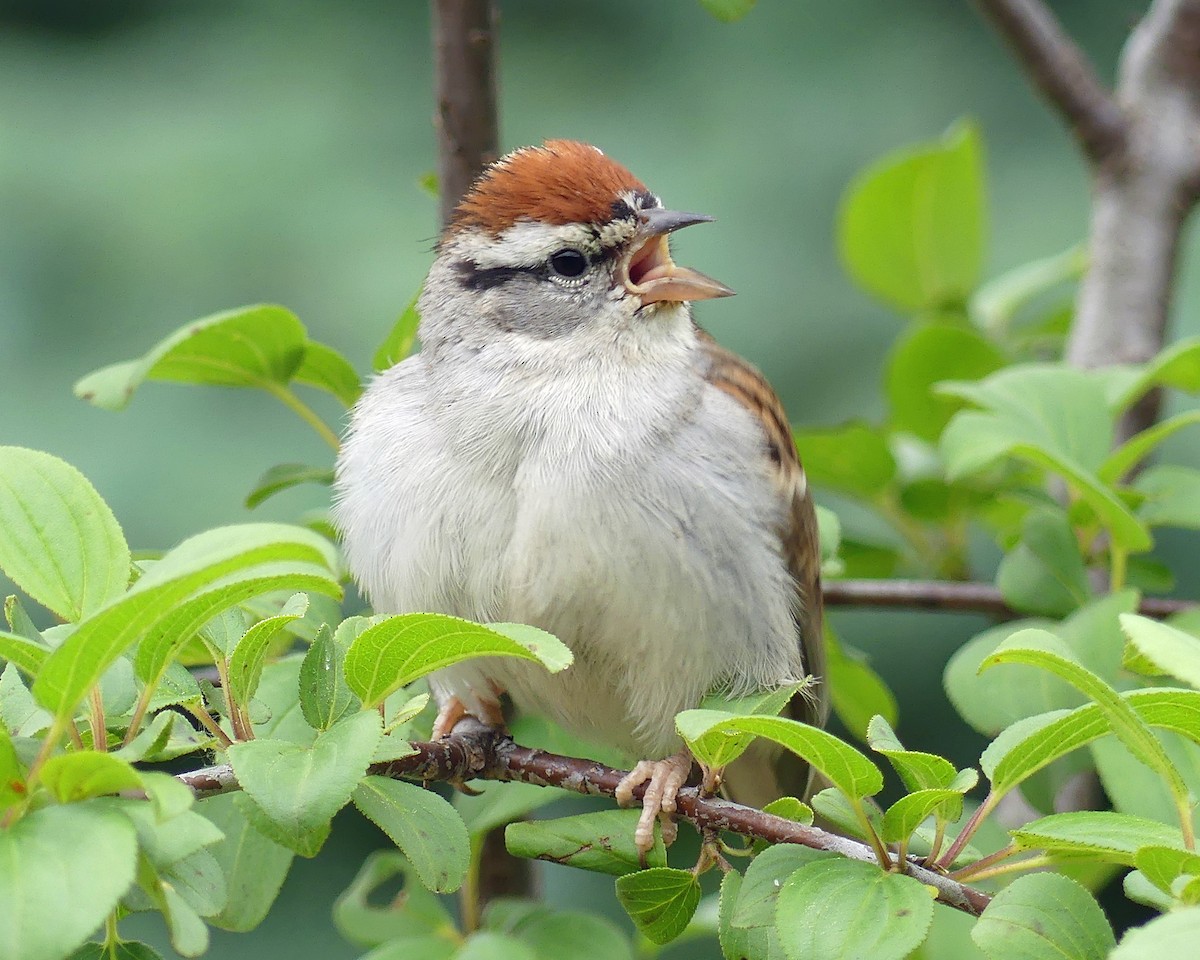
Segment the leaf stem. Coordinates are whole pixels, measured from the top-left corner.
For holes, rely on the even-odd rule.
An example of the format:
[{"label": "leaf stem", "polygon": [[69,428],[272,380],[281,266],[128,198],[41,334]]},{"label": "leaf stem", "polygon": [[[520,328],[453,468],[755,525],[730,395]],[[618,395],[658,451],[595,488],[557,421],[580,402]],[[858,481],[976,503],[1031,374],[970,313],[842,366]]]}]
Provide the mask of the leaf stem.
[{"label": "leaf stem", "polygon": [[201,723],[209,733],[213,735],[224,747],[230,747],[233,742],[203,705],[199,704],[193,706],[183,705],[185,709]]},{"label": "leaf stem", "polygon": [[947,850],[937,862],[936,866],[941,869],[947,870],[965,847],[982,822],[992,811],[1000,799],[1001,795],[989,793],[982,804],[977,808]]},{"label": "leaf stem", "polygon": [[266,385],[268,390],[286,406],[300,417],[305,422],[336,452],[340,449],[340,441],[336,434],[291,388],[272,382]]},{"label": "leaf stem", "polygon": [[1114,542],[1109,545],[1110,563],[1110,591],[1115,592],[1121,590],[1125,584],[1127,573],[1127,561],[1128,553],[1125,548],[1119,546]]},{"label": "leaf stem", "polygon": [[90,695],[90,724],[92,732],[93,749],[103,752],[107,752],[107,736],[106,723],[102,695],[99,684],[92,688]]},{"label": "leaf stem", "polygon": [[924,860],[924,864],[928,867],[932,867],[938,858],[945,835],[946,822],[945,818],[939,815],[936,819],[935,832],[930,845],[930,849]]},{"label": "leaf stem", "polygon": [[[970,875],[973,882],[979,881],[1023,870],[1031,870],[1054,865],[1058,859],[1048,854],[1043,854],[1019,860],[1002,863],[988,869],[984,869]],[[958,875],[952,875],[952,879],[958,879]]]},{"label": "leaf stem", "polygon": [[852,805],[860,823],[864,829],[866,837],[875,854],[881,869],[890,870],[894,864],[887,848],[883,843],[870,820],[860,799],[852,798]]},{"label": "leaf stem", "polygon": [[468,867],[460,892],[460,909],[464,931],[471,933],[478,929],[480,921],[480,901],[479,890],[483,848],[486,834],[479,834],[471,837],[470,852]]},{"label": "leaf stem", "polygon": [[985,856],[974,862],[963,867],[956,871],[951,871],[949,875],[960,882],[966,877],[973,877],[977,874],[985,871],[994,865],[1012,856],[1019,851],[1015,842],[997,851]]},{"label": "leaf stem", "polygon": [[122,742],[122,747],[128,746],[136,736],[147,711],[153,692],[153,686],[147,685],[139,696],[124,738]]}]

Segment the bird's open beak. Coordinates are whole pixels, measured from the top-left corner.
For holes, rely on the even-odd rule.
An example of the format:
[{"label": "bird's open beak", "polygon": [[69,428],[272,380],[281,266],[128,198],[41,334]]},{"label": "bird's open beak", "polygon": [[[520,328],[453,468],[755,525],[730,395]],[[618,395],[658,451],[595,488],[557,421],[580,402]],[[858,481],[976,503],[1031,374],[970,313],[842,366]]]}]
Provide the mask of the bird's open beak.
[{"label": "bird's open beak", "polygon": [[620,264],[619,277],[627,291],[639,297],[643,304],[659,301],[676,302],[702,300],[734,295],[732,289],[696,271],[676,265],[670,257],[667,237],[671,232],[693,224],[713,221],[710,216],[660,209],[640,210],[641,224],[630,245],[630,250]]}]

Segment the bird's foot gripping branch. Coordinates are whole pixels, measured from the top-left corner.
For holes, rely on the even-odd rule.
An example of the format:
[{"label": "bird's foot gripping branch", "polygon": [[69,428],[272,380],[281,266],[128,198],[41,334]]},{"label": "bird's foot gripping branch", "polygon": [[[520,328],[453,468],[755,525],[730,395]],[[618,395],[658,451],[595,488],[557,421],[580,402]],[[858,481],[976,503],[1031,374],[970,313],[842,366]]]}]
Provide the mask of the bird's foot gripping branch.
[{"label": "bird's foot gripping branch", "polygon": [[[38,898],[4,897],[14,958],[66,955],[98,927],[116,950],[123,915],[149,909],[163,914],[176,949],[188,956],[204,951],[209,925],[238,931],[261,921],[295,855],[312,856],[324,845],[335,813],[351,803],[383,830],[402,852],[374,856],[338,905],[337,920],[351,939],[383,945],[417,937],[447,957],[473,938],[494,936],[528,943],[545,934],[546,915],[485,912],[477,929],[458,928],[432,895],[472,886],[480,833],[541,807],[560,792],[613,795],[623,771],[594,762],[521,746],[496,731],[467,724],[441,742],[413,740],[430,719],[422,678],[445,664],[479,656],[523,657],[551,671],[570,669],[570,652],[551,636],[527,627],[478,624],[431,614],[325,621],[321,597],[338,594],[335,557],[322,537],[298,526],[251,524],[202,533],[151,561],[132,563],[118,524],[90,485],[73,467],[45,454],[5,447],[0,452],[5,523],[0,562],[29,597],[59,613],[66,623],[40,632],[16,597],[6,604],[9,631],[0,634],[4,820],[0,886],[76,884],[69,922],[46,924]],[[973,935],[984,949],[1014,921],[1040,929],[1049,950],[1078,935],[1112,939],[1097,908],[1080,908],[1094,920],[1081,931],[1054,925],[1064,902],[1086,903],[1086,888],[1058,874],[1026,873],[1065,858],[1137,868],[1135,892],[1156,902],[1189,903],[1185,879],[1197,868],[1188,789],[1154,730],[1200,742],[1200,692],[1161,685],[1120,692],[1081,662],[1070,638],[1032,627],[1014,632],[982,659],[983,676],[1030,669],[1060,680],[1080,704],[1023,719],[1000,733],[979,761],[990,783],[984,801],[962,816],[978,775],[929,753],[906,750],[881,716],[869,722],[867,754],[817,728],[755,710],[779,706],[768,697],[682,713],[677,728],[697,759],[719,770],[760,738],[805,759],[828,784],[808,805],[789,797],[757,810],[684,790],[678,815],[708,832],[762,841],[745,870],[727,872],[709,910],[697,872],[670,866],[660,844],[643,870],[633,843],[634,811],[609,810],[509,826],[508,847],[520,854],[617,875],[616,895],[651,944],[712,930],[731,955],[770,956],[774,944],[797,956],[904,956],[924,940],[939,904],[981,918]],[[1176,804],[1176,826],[1115,812],[1052,814],[975,849],[1000,799],[1067,754],[1113,735]],[[1190,676],[1200,643],[1175,628],[1126,613],[1120,621],[1131,646],[1127,663]],[[380,912],[368,894],[399,871],[409,877],[405,906]],[[419,782],[504,781],[452,805]],[[226,762],[172,777],[153,769],[159,761],[212,752]],[[879,760],[892,767],[906,789],[886,806],[877,802],[884,782]],[[592,916],[598,945],[631,949],[615,928]],[[180,663],[214,663],[220,684],[197,681]],[[993,898],[967,883],[1021,873]],[[812,827],[814,810],[838,833]]]},{"label": "bird's foot gripping branch", "polygon": [[[858,746],[754,704],[706,704],[677,718],[679,736],[709,769],[726,766],[757,737],[819,770],[824,790],[753,809],[683,791],[678,816],[723,839],[730,873],[697,875],[691,852],[654,847],[639,870],[632,812],[608,808],[552,819],[524,819],[554,798],[614,791],[622,771],[518,722],[518,741],[558,747],[546,753],[476,729],[427,743],[433,713],[423,676],[469,655],[526,659],[531,670],[568,670],[569,652],[549,634],[512,624],[483,625],[432,615],[345,618],[339,603],[345,573],[325,516],[303,516],[297,524],[248,523],[206,531],[161,554],[132,553],[112,512],[80,473],[51,455],[11,447],[0,449],[0,566],[16,586],[0,637],[0,955],[13,960],[156,956],[150,947],[125,943],[126,915],[159,913],[178,953],[202,954],[212,928],[249,931],[266,917],[296,855],[312,856],[327,842],[335,813],[351,804],[380,826],[398,848],[371,857],[335,907],[334,922],[364,953],[442,958],[484,950],[514,960],[558,956],[566,927],[580,958],[653,956],[659,942],[711,933],[730,958],[901,956],[1007,958],[1017,936],[1024,957],[1158,959],[1173,936],[1194,942],[1200,922],[1200,875],[1191,805],[1200,793],[1200,644],[1194,612],[1141,593],[1168,593],[1173,575],[1151,551],[1160,527],[1200,528],[1200,472],[1176,463],[1131,470],[1200,417],[1188,409],[1113,446],[1118,422],[1152,390],[1200,391],[1200,343],[1185,340],[1146,362],[1084,373],[1056,361],[1070,316],[1054,292],[1076,281],[1087,260],[1076,250],[982,284],[982,168],[978,134],[969,124],[882,162],[856,181],[843,207],[840,241],[848,268],[864,287],[910,317],[886,363],[886,419],[796,434],[812,491],[855,503],[839,520],[821,510],[823,565],[832,602],[979,610],[1011,621],[966,639],[945,670],[944,686],[964,722],[991,740],[976,764],[904,747],[894,698],[862,658],[832,635],[826,680],[839,718]],[[124,406],[146,380],[260,389],[293,412],[333,448],[339,442],[320,405],[352,406],[361,392],[359,372],[282,307],[256,306],[192,322],[141,356],[81,380],[79,395],[109,409]],[[635,936],[597,915],[500,900],[478,907],[482,836],[505,825],[509,848],[522,855],[616,875],[616,894],[641,932]],[[1121,870],[1125,895],[1163,915],[1116,940],[1095,896]],[[328,463],[280,465],[267,471],[246,500],[250,508],[299,484],[330,484]],[[1053,813],[1062,786],[1099,779],[1111,809]],[[985,534],[1002,557],[992,585],[860,579],[893,576],[968,581]],[[418,318],[410,307],[378,352],[375,366],[388,368],[411,351]],[[1036,812],[1015,830],[997,819],[1016,790]],[[482,793],[447,800],[421,783],[466,781]],[[459,890],[465,902],[461,924],[437,895]],[[403,906],[377,901],[403,877]]]}]

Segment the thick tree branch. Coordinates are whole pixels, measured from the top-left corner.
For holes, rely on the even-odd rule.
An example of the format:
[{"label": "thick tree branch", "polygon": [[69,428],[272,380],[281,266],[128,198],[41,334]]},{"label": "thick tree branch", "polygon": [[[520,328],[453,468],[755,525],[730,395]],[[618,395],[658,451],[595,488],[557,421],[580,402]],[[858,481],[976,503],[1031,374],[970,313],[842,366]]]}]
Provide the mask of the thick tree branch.
[{"label": "thick tree branch", "polygon": [[[950,612],[979,613],[1001,619],[1014,619],[1027,615],[1010,608],[997,588],[990,584],[973,582],[855,579],[825,581],[823,588],[825,607],[865,607],[917,609]],[[1196,606],[1190,601],[1155,598],[1146,598],[1139,604],[1139,613],[1145,616],[1161,619]]]},{"label": "thick tree branch", "polygon": [[[1093,170],[1093,200],[1089,238],[1091,265],[1082,283],[1066,358],[1080,368],[1145,362],[1161,350],[1165,341],[1181,230],[1200,193],[1200,0],[1154,0],[1123,49],[1114,96],[1109,96],[1082,55],[1041,0],[975,0],[983,13],[1010,45],[1035,84],[1070,123]],[[1118,443],[1153,424],[1158,418],[1162,395],[1154,390],[1124,416],[1118,432]]]},{"label": "thick tree branch", "polygon": [[485,166],[496,158],[498,151],[498,132],[495,59],[496,12],[491,0],[432,0],[435,64],[436,127],[438,139],[438,168],[442,225],[446,224],[459,201]]},{"label": "thick tree branch", "polygon": [[[588,760],[566,757],[522,746],[502,734],[469,720],[460,723],[453,736],[434,742],[413,742],[414,755],[370,767],[370,774],[423,782],[480,779],[522,782],[555,787],[577,793],[612,797],[625,772]],[[793,843],[837,853],[860,861],[878,862],[869,845],[721,799],[701,797],[695,788],[687,788],[679,794],[677,815],[699,827],[729,832],[773,843]],[[940,903],[978,917],[990,901],[989,895],[911,862],[904,863],[904,872],[935,889]],[[240,790],[230,766],[222,765],[177,775],[177,779],[189,786],[199,798]],[[634,796],[641,800],[645,785],[635,789]]]},{"label": "thick tree branch", "polygon": [[1039,0],[977,0],[977,5],[996,30],[1008,43],[1038,89],[1068,124],[1086,156],[1094,164],[1099,164],[1121,149],[1125,134],[1125,121],[1119,108],[1080,49],[1065,32],[1051,11]]}]

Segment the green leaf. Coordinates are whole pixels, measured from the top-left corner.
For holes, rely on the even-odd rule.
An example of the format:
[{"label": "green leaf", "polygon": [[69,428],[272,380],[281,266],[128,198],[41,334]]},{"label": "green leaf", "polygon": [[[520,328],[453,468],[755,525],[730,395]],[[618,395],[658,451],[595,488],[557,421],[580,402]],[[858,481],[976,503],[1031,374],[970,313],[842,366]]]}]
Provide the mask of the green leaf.
[{"label": "green leaf", "polygon": [[107,504],[79,471],[62,460],[45,453],[12,446],[0,446],[0,568],[28,595],[67,621],[79,621],[125,591],[130,575],[130,553],[121,530]]},{"label": "green leaf", "polygon": [[455,960],[538,960],[532,948],[514,937],[488,931],[480,931],[470,935],[454,955]]},{"label": "green leaf", "polygon": [[228,666],[228,685],[227,695],[236,704],[247,706],[257,690],[262,674],[269,646],[281,630],[290,623],[304,616],[308,606],[308,597],[302,593],[296,593],[285,605],[279,614],[262,620],[250,627],[234,647]]},{"label": "green leaf", "polygon": [[958,820],[962,814],[962,795],[974,786],[973,771],[964,771],[967,775],[962,782],[962,789],[930,789],[920,790],[902,797],[890,806],[885,813],[883,824],[883,838],[886,843],[906,841],[927,818],[936,814],[943,820],[951,822]]},{"label": "green leaf", "polygon": [[971,932],[972,940],[993,960],[1104,960],[1115,942],[1111,929],[1098,904],[1084,887],[1063,875],[1052,873],[1035,873],[1019,877],[995,896]]},{"label": "green leaf", "polygon": [[[480,782],[471,785],[476,792],[472,794],[457,792],[453,799],[453,806],[462,818],[472,838],[478,838],[496,828],[518,821],[533,811],[562,798],[557,791],[532,784],[516,782]],[[513,851],[514,855],[531,856]]]},{"label": "green leaf", "polygon": [[128,762],[111,754],[85,750],[58,755],[46,761],[40,769],[38,779],[55,797],[61,803],[74,803],[88,798],[142,788],[141,776]]},{"label": "green leaf", "polygon": [[435,670],[466,659],[483,656],[511,656],[542,663],[550,672],[559,672],[572,662],[570,650],[553,636],[535,628],[516,624],[493,624],[487,627],[457,618],[435,614],[408,614],[388,618],[367,628],[354,640],[345,656],[346,682],[367,707],[375,707],[398,689]]},{"label": "green leaf", "polygon": [[1178,771],[1167,756],[1161,744],[1136,713],[1111,686],[1076,661],[1071,652],[1061,640],[1044,630],[1021,630],[1002,643],[992,655],[984,660],[981,669],[1004,663],[1021,663],[1039,667],[1062,678],[1098,704],[1113,732],[1138,759],[1162,776],[1181,805],[1186,803],[1187,789]]},{"label": "green leaf", "polygon": [[1134,863],[1137,869],[1152,883],[1164,892],[1171,893],[1175,882],[1182,875],[1200,876],[1200,854],[1175,847],[1155,845],[1147,845],[1137,849],[1134,853]]},{"label": "green leaf", "polygon": [[[509,824],[505,832],[506,848],[514,856],[547,861],[618,876],[633,873],[640,869],[639,854],[633,841],[640,810],[605,810],[597,812],[546,820],[524,821]],[[650,867],[666,867],[666,853],[661,838],[656,835],[654,846],[646,856]]]},{"label": "green leaf", "polygon": [[1144,926],[1128,930],[1117,947],[1108,956],[1110,960],[1161,960],[1165,957],[1185,957],[1194,952],[1196,943],[1200,941],[1200,907],[1191,907],[1186,909],[1178,910],[1157,918]]},{"label": "green leaf", "polygon": [[[699,714],[719,713],[725,715],[777,715],[783,708],[806,685],[802,683],[779,688],[775,690],[731,700],[720,694],[708,695],[702,702]],[[754,736],[748,733],[735,735],[726,730],[712,729],[698,735],[690,746],[695,756],[711,767],[717,769],[723,768],[740,756],[754,740]]]},{"label": "green leaf", "polygon": [[1193,410],[1182,413],[1161,421],[1140,432],[1121,445],[1111,453],[1100,467],[1098,473],[1101,480],[1108,483],[1116,483],[1164,441],[1186,427],[1200,422],[1200,411]]},{"label": "green leaf", "polygon": [[533,948],[538,960],[560,960],[564,955],[564,945],[570,944],[570,960],[632,960],[633,954],[629,939],[609,921],[589,913],[563,910],[550,913],[538,913],[514,925],[508,932]]},{"label": "green leaf", "polygon": [[689,710],[676,716],[676,728],[700,761],[708,763],[703,754],[697,753],[694,745],[709,742],[709,734],[716,733],[730,738],[748,733],[771,740],[796,754],[809,763],[833,784],[853,798],[862,798],[879,792],[883,785],[882,774],[870,760],[832,735],[818,728],[785,718],[760,716],[735,716],[717,711]]},{"label": "green leaf", "polygon": [[1180,679],[1194,688],[1200,689],[1200,639],[1168,624],[1135,614],[1122,614],[1120,618],[1121,627],[1133,646],[1162,672]]},{"label": "green leaf", "polygon": [[847,648],[831,633],[827,633],[826,652],[827,656],[826,673],[833,710],[840,721],[859,740],[866,741],[869,723],[876,715],[884,717],[892,724],[898,721],[898,707],[893,693],[880,676],[871,668],[865,655],[858,651]]},{"label": "green leaf", "polygon": [[199,914],[171,881],[159,876],[144,858],[139,867],[139,884],[162,915],[166,924],[172,948],[185,957],[198,957],[208,949],[210,932]]},{"label": "green leaf", "polygon": [[1183,840],[1179,831],[1158,821],[1110,811],[1074,811],[1046,816],[1012,831],[1012,835],[1019,847],[1075,856],[1089,856],[1128,866],[1134,866],[1136,850],[1144,846],[1180,846]]},{"label": "green leaf", "polygon": [[4,724],[0,722],[0,815],[4,814],[10,807],[21,803],[27,798],[26,772],[17,754],[11,738]]},{"label": "green leaf", "polygon": [[324,391],[335,397],[347,408],[352,407],[362,392],[361,380],[354,368],[342,354],[325,344],[307,339],[303,359],[293,376],[295,382]]},{"label": "green leaf", "polygon": [[18,635],[0,631],[0,658],[11,663],[32,679],[36,679],[50,653],[46,648]]},{"label": "green leaf", "polygon": [[364,778],[353,794],[355,806],[393,840],[414,867],[426,888],[438,893],[450,893],[459,888],[466,875],[470,858],[470,843],[465,825],[453,808],[439,796],[415,784],[377,776]]},{"label": "green leaf", "polygon": [[289,463],[272,466],[255,482],[255,486],[247,496],[245,502],[247,508],[253,509],[277,493],[305,483],[314,483],[326,486],[332,485],[334,477],[333,469],[314,467],[302,464]]},{"label": "green leaf", "polygon": [[887,720],[882,715],[871,718],[867,733],[867,741],[871,749],[886,756],[909,792],[923,790],[948,788],[955,778],[957,772],[953,764],[939,756],[923,752],[906,750],[898,739]]},{"label": "green leaf", "polygon": [[309,748],[278,740],[259,739],[233,744],[226,752],[244,792],[276,829],[268,836],[304,856],[314,856],[326,836],[330,820],[349,800],[370,762],[382,732],[378,714],[363,711],[347,718],[319,735]]},{"label": "green leaf", "polygon": [[842,202],[838,220],[838,244],[844,264],[853,278],[866,290],[902,311],[920,311],[964,304],[979,280],[982,266],[985,212],[983,191],[982,146],[976,126],[960,122],[940,140],[897,152],[872,165],[853,180]]},{"label": "green leaf", "polygon": [[746,16],[755,5],[756,0],[701,0],[702,5],[716,18],[727,23],[735,22]]},{"label": "green leaf", "polygon": [[[458,940],[458,933],[449,914],[438,897],[427,890],[412,878],[410,865],[400,853],[393,849],[369,854],[351,884],[334,903],[333,916],[335,924],[346,939],[361,947],[371,947],[388,941],[430,936],[437,936],[453,943]],[[390,890],[391,882],[397,875],[404,878],[404,886],[399,896]],[[386,884],[389,888],[387,898],[379,897],[378,893]]]},{"label": "green leaf", "polygon": [[951,418],[963,406],[962,401],[932,391],[934,385],[945,380],[968,381],[977,380],[1004,366],[1005,358],[992,342],[968,326],[938,323],[916,326],[903,335],[894,346],[888,362],[885,388],[894,428],[911,433],[925,440],[935,441]]},{"label": "green leaf", "polygon": [[1060,253],[1020,265],[986,284],[977,291],[971,302],[971,314],[978,324],[988,331],[1003,333],[1011,327],[1019,311],[1047,292],[1066,282],[1079,280],[1088,266],[1089,258],[1085,244],[1078,244]]},{"label": "green leaf", "polygon": [[44,637],[36,626],[18,597],[14,595],[10,595],[4,599],[4,616],[13,633],[39,646],[44,646]]},{"label": "green leaf", "polygon": [[807,826],[814,822],[814,812],[810,806],[794,797],[782,797],[764,805],[763,812],[767,813],[797,822]]},{"label": "green leaf", "polygon": [[422,290],[418,289],[384,340],[377,349],[373,358],[373,368],[377,373],[385,370],[407,358],[412,351],[417,335],[420,320],[418,305]]},{"label": "green leaf", "polygon": [[[185,810],[166,817],[151,804],[136,802],[124,802],[120,807],[134,824],[139,834],[139,845],[144,855],[157,870],[186,873],[198,864],[194,857],[205,848],[221,840],[222,835],[210,820],[190,810]],[[211,912],[215,912],[224,902],[224,880],[222,875],[219,892],[221,901]],[[207,865],[209,872],[220,872],[215,862]]]},{"label": "green leaf", "polygon": [[886,435],[881,429],[856,421],[837,428],[816,430],[797,431],[794,438],[809,481],[817,486],[869,499],[875,497],[893,481],[897,466],[888,445]]},{"label": "green leaf", "polygon": [[619,877],[616,882],[617,898],[641,933],[654,943],[665,944],[677,938],[688,925],[699,903],[701,892],[698,880],[691,872],[665,867],[656,867]]},{"label": "green leaf", "polygon": [[1084,696],[1064,681],[1042,670],[1013,665],[1001,671],[980,671],[983,662],[1013,633],[1027,626],[1046,626],[1056,632],[1083,664],[1102,677],[1116,682],[1124,639],[1118,627],[1117,615],[1136,609],[1138,596],[1132,591],[1119,591],[1094,600],[1061,623],[1030,620],[990,628],[973,638],[951,657],[944,675],[945,688],[956,709],[967,722],[983,733],[993,735],[1020,719],[1060,708],[1073,708],[1083,702]]},{"label": "green leaf", "polygon": [[1138,517],[1149,526],[1165,526],[1189,529],[1200,529],[1200,471],[1191,468],[1168,464],[1151,466],[1137,477],[1133,485],[1136,492],[1145,498],[1138,508]]},{"label": "green leaf", "polygon": [[244,932],[255,928],[265,919],[280,890],[292,863],[294,853],[265,836],[251,826],[230,795],[222,795],[205,799],[201,805],[201,812],[223,833],[223,839],[209,848],[226,877],[229,895],[224,908],[209,918],[211,924],[225,930]]},{"label": "green leaf", "polygon": [[1127,366],[1113,372],[1117,374],[1109,383],[1109,404],[1114,413],[1119,413],[1129,408],[1151,389],[1160,385],[1172,387],[1189,392],[1200,392],[1200,337],[1191,337],[1179,341],[1166,348],[1148,363],[1141,366]]},{"label": "green leaf", "polygon": [[1106,407],[1103,386],[1098,376],[1059,364],[1028,364],[1008,367],[977,383],[953,383],[941,385],[941,392],[971,401],[983,411],[966,410],[956,414],[941,436],[940,445],[949,479],[954,480],[981,470],[1006,456],[1058,473],[1112,532],[1118,543],[1134,551],[1146,550],[1151,543],[1148,531],[1096,472],[1108,457],[1114,422]]},{"label": "green leaf", "polygon": [[133,881],[137,845],[133,825],[117,811],[89,805],[49,806],[25,815],[0,833],[0,954],[7,960],[58,960],[77,948],[103,923]]},{"label": "green leaf", "polygon": [[911,877],[885,872],[872,865],[851,859],[838,858],[809,863],[794,872],[784,883],[778,899],[776,919],[780,942],[789,960],[848,960],[855,957],[876,960],[902,960],[924,941],[933,918],[933,898],[924,885]]},{"label": "green leaf", "polygon": [[277,390],[291,380],[303,362],[308,341],[304,327],[291,312],[280,306],[258,305],[215,314],[189,324],[159,342],[140,358],[105,367],[82,378],[75,386],[75,395],[105,409],[122,410],[143,381],[152,380]]},{"label": "green leaf", "polygon": [[1140,872],[1136,870],[1127,872],[1122,880],[1123,891],[1127,899],[1165,913],[1177,905],[1175,898],[1156,887]]},{"label": "green leaf", "polygon": [[1089,704],[1072,711],[1058,710],[1020,720],[1000,733],[981,755],[981,767],[992,782],[992,793],[1001,796],[1058,758],[1109,732],[1108,723],[1098,706]]},{"label": "green leaf", "polygon": [[315,730],[326,730],[348,713],[361,707],[359,701],[350,690],[345,678],[344,661],[351,639],[372,623],[368,618],[350,618],[342,623],[334,634],[330,634],[328,627],[323,627],[311,644],[300,667],[299,682],[299,703],[305,719]]},{"label": "green leaf", "polygon": [[163,960],[162,955],[148,945],[137,941],[124,941],[110,947],[100,943],[90,942],[71,954],[68,960]]},{"label": "green leaf", "polygon": [[1064,512],[1057,508],[1043,507],[1029,511],[1022,524],[1021,542],[1003,557],[997,573],[997,584],[1006,602],[1019,611],[1054,617],[1063,617],[1085,604],[1092,595],[1088,575],[1075,533]]},{"label": "green leaf", "polygon": [[750,958],[757,960],[784,960],[785,955],[780,942],[776,923],[777,903],[785,880],[803,866],[815,861],[829,858],[831,854],[796,845],[780,844],[764,850],[754,858],[746,869],[744,878],[735,871],[727,873],[721,885],[718,933],[723,952],[727,957]]},{"label": "green leaf", "polygon": [[152,687],[181,644],[218,612],[258,592],[291,586],[338,594],[341,590],[336,581],[336,558],[328,541],[301,528],[277,524],[249,524],[210,530],[183,542],[151,567],[128,592],[86,620],[48,659],[32,689],[39,702],[62,718],[69,717],[83,697],[124,651],[141,639],[136,660],[139,676]]}]

